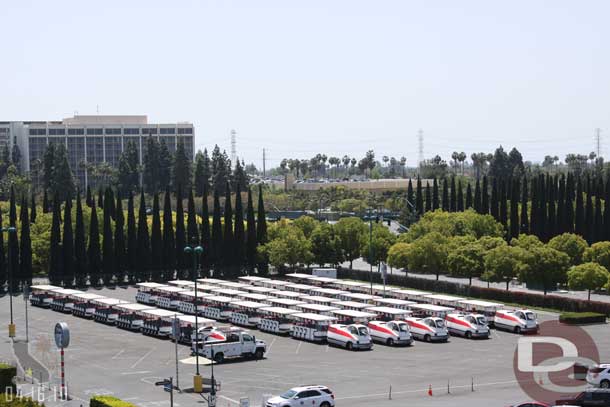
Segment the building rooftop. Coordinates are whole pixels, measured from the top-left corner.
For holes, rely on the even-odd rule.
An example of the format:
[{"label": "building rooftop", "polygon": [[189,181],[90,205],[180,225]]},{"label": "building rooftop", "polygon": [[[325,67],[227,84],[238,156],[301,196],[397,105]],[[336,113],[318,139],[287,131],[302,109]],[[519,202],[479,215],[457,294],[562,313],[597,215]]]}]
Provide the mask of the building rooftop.
[{"label": "building rooftop", "polygon": [[67,125],[101,124],[102,125],[106,124],[113,125],[121,124],[122,125],[145,125],[149,123],[146,115],[76,115],[71,118],[64,118],[62,122]]}]

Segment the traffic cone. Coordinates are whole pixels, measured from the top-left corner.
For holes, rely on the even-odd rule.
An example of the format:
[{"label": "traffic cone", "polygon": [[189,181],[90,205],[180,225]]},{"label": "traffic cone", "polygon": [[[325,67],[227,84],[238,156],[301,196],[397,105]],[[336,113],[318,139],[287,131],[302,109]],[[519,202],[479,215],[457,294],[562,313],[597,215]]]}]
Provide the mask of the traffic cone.
[{"label": "traffic cone", "polygon": [[428,395],[430,396],[434,395],[433,394],[432,388],[430,383],[428,391]]},{"label": "traffic cone", "polygon": [[543,383],[542,376],[539,376],[539,385],[541,385],[542,387]]}]

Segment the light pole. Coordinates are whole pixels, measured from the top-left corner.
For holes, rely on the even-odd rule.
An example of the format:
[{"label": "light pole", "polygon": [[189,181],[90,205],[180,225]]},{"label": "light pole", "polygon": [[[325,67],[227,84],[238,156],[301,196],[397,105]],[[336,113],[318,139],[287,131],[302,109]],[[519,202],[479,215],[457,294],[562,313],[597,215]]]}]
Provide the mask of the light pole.
[{"label": "light pole", "polygon": [[369,252],[370,274],[370,295],[373,295],[373,269],[372,260],[373,262],[372,253],[372,221],[371,210],[369,207],[368,211],[369,219]]},{"label": "light pole", "polygon": [[13,319],[13,313],[12,290],[13,286],[12,277],[12,264],[11,260],[12,256],[10,241],[10,237],[11,233],[16,233],[16,228],[13,226],[6,228],[1,228],[0,231],[9,233],[8,258],[7,262],[8,274],[8,288],[10,308],[9,338],[14,338],[16,333],[16,328]]},{"label": "light pole", "polygon": [[199,258],[203,252],[203,248],[199,245],[195,247],[189,246],[184,247],[184,253],[192,256],[192,262],[194,281],[194,289],[195,295],[194,299],[195,309],[195,335],[196,347],[195,351],[196,363],[196,373],[193,379],[193,388],[195,393],[202,393],[203,387],[202,378],[200,374],[199,368],[198,333],[198,307],[197,284],[197,267]]}]

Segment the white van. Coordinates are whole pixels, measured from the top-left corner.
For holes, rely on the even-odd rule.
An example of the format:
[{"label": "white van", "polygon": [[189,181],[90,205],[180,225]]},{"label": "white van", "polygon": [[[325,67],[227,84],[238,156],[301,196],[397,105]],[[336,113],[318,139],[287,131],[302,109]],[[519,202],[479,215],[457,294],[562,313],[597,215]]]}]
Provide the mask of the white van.
[{"label": "white van", "polygon": [[295,319],[295,323],[292,331],[291,336],[295,338],[316,342],[322,342],[326,340],[329,325],[337,320],[337,318],[332,316],[310,313],[300,313],[292,315]]}]

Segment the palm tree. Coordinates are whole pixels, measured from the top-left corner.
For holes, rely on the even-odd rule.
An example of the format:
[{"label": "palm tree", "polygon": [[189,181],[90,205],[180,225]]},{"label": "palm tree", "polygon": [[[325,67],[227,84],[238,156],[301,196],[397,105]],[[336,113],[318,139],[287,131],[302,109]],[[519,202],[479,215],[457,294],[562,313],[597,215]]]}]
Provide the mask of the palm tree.
[{"label": "palm tree", "polygon": [[457,151],[454,151],[451,156],[453,160],[454,164],[454,173],[457,175],[458,162],[459,154]]},{"label": "palm tree", "polygon": [[464,163],[467,157],[466,153],[464,152],[460,152],[458,155],[458,160],[461,164],[461,169],[462,177],[464,174]]}]

